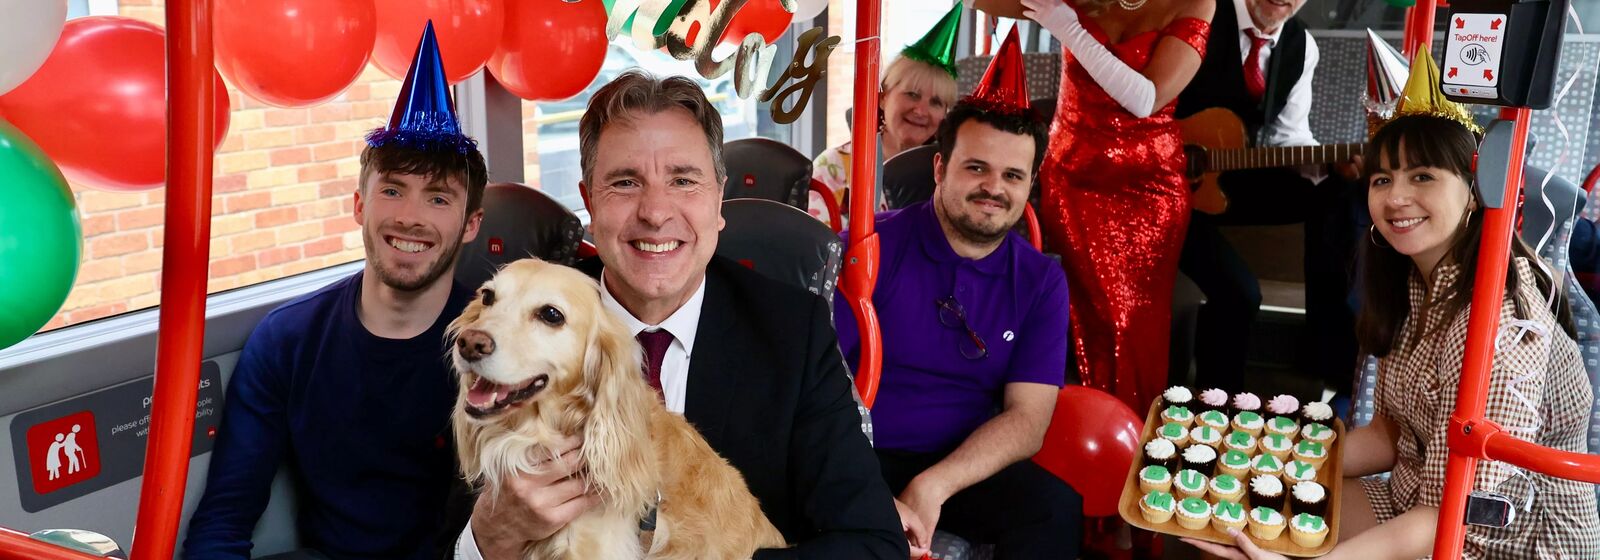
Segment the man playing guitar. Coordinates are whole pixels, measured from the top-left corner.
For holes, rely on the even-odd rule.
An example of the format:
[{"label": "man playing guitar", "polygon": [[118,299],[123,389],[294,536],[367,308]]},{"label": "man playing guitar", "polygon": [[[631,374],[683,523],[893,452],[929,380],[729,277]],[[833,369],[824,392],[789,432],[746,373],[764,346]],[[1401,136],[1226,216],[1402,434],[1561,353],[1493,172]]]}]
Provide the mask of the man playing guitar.
[{"label": "man playing guitar", "polygon": [[[1217,228],[1222,225],[1277,225],[1304,222],[1307,321],[1311,346],[1302,361],[1331,388],[1345,393],[1350,387],[1356,356],[1352,309],[1347,302],[1358,234],[1365,228],[1364,191],[1357,183],[1359,169],[1355,160],[1341,156],[1331,168],[1281,167],[1239,169],[1250,165],[1234,165],[1218,179],[1226,195],[1226,210],[1197,198],[1181,258],[1180,270],[1193,279],[1206,295],[1195,346],[1198,386],[1241,389],[1251,326],[1261,304],[1260,283]],[[1196,77],[1180,95],[1177,116],[1203,118],[1202,110],[1220,108],[1233,112],[1243,124],[1250,147],[1316,146],[1309,124],[1313,76],[1319,52],[1303,21],[1294,16],[1307,0],[1218,0],[1206,54]],[[1303,158],[1276,161],[1317,161]]]}]

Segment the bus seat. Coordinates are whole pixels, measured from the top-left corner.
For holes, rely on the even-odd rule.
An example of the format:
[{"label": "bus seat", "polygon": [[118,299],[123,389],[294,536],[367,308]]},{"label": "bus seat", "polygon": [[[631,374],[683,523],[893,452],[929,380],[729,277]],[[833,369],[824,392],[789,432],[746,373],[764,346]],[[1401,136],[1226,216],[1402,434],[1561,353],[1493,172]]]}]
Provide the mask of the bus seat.
[{"label": "bus seat", "polygon": [[935,186],[933,160],[939,149],[936,143],[913,148],[889,158],[884,162],[882,181],[883,196],[889,209],[900,209],[932,198]]},{"label": "bus seat", "polygon": [[727,142],[724,146],[724,159],[727,171],[727,182],[724,188],[724,200],[743,199],[760,199],[779,202],[804,211],[808,210],[812,171],[812,161],[789,145],[765,138],[748,138]]},{"label": "bus seat", "polygon": [[578,245],[583,241],[584,227],[577,215],[552,198],[536,189],[519,183],[493,183],[486,187],[483,197],[484,216],[477,239],[462,247],[455,278],[464,285],[475,289],[490,278],[500,266],[522,258],[533,257],[570,266],[577,259]]},{"label": "bus seat", "polygon": [[[1023,54],[1023,66],[1025,70],[1028,90],[1027,94],[1030,99],[1046,98],[1055,99],[1059,91],[1059,80],[1061,72],[1062,55],[1058,52],[1028,52]],[[956,62],[958,73],[958,92],[972,92],[984,74],[992,58],[990,55],[967,57]]]},{"label": "bus seat", "polygon": [[719,237],[716,254],[736,261],[770,278],[804,288],[831,301],[841,267],[843,243],[832,230],[803,211],[771,200],[735,199],[723,202],[722,212],[726,225]]}]

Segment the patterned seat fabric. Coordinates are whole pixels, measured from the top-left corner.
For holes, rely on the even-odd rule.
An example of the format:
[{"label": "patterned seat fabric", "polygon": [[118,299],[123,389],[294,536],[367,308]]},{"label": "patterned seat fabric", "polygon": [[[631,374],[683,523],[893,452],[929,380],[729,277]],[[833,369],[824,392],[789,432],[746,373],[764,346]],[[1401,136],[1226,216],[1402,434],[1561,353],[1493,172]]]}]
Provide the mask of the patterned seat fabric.
[{"label": "patterned seat fabric", "polygon": [[489,279],[500,266],[519,259],[530,257],[567,265],[575,263],[579,244],[583,241],[584,227],[577,215],[547,195],[529,186],[516,183],[495,183],[486,187],[481,204],[485,214],[477,238],[461,248],[455,277],[465,286],[476,288]]}]

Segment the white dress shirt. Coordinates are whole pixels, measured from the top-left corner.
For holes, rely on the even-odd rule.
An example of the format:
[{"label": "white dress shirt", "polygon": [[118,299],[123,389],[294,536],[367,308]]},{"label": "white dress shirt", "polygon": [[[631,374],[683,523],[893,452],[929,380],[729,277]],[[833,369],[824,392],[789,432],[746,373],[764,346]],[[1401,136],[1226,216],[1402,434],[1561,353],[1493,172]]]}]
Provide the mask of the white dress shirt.
[{"label": "white dress shirt", "polygon": [[[1319,58],[1319,51],[1314,39],[1307,30],[1303,71],[1290,90],[1286,103],[1274,122],[1267,124],[1263,139],[1263,146],[1302,146],[1318,144],[1311,131],[1309,124],[1309,113],[1312,102],[1312,86],[1314,71]],[[1259,60],[1265,76],[1272,49],[1277,45],[1283,27],[1270,34],[1255,28],[1244,0],[1233,0],[1236,13],[1242,65],[1248,58],[1252,40],[1246,30],[1252,30],[1269,41],[1263,48]]]},{"label": "white dress shirt", "polygon": [[[688,372],[706,289],[706,283],[704,277],[695,292],[687,302],[659,325],[650,325],[641,321],[623,307],[606,286],[603,274],[601,284],[601,296],[604,307],[623,322],[631,335],[637,336],[641,331],[665,329],[674,336],[665,354],[660,372],[663,397],[668,410],[681,415],[684,409]],[[476,544],[470,520],[457,540],[456,555],[457,560],[485,560]]]}]

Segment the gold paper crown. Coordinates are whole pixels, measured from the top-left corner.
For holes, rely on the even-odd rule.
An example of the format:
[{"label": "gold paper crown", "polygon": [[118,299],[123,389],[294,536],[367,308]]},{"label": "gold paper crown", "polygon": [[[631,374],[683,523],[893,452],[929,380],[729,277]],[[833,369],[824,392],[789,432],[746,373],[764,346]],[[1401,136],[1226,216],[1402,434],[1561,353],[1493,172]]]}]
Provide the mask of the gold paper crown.
[{"label": "gold paper crown", "polygon": [[1477,124],[1469,111],[1462,105],[1447,99],[1439,86],[1441,80],[1439,69],[1432,58],[1426,45],[1422,45],[1415,54],[1410,67],[1410,74],[1404,87],[1399,104],[1393,117],[1384,123],[1400,117],[1414,115],[1424,115],[1449,119],[1462,125],[1477,135],[1482,135],[1484,129]]}]

